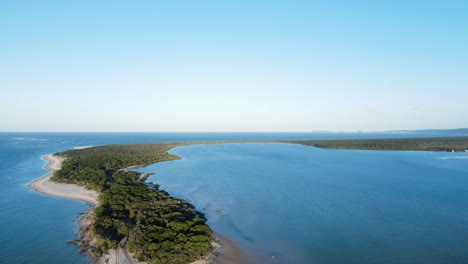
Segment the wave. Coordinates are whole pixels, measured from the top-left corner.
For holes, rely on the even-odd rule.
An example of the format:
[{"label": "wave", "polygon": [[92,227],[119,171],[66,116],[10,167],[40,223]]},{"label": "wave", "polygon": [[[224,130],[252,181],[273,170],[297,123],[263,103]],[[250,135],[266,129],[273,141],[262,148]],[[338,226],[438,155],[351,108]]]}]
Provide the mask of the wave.
[{"label": "wave", "polygon": [[445,160],[463,160],[468,159],[468,155],[463,155],[465,156],[450,156],[440,157],[436,159]]},{"label": "wave", "polygon": [[25,141],[48,141],[48,139],[38,138],[17,137],[13,137],[15,138],[12,138],[12,140]]}]

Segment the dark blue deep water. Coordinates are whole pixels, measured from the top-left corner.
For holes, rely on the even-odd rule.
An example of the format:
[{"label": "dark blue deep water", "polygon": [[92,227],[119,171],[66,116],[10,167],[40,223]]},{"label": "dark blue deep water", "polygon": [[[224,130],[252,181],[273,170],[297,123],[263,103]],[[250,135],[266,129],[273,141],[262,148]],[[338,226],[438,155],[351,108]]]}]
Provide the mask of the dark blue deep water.
[{"label": "dark blue deep water", "polygon": [[[162,188],[177,196],[191,200],[197,207],[206,212],[211,226],[247,249],[260,254],[267,262],[278,263],[468,263],[468,154],[452,153],[361,151],[347,151],[325,150],[289,144],[224,144],[220,145],[200,145],[175,148],[171,151],[184,159],[150,166],[142,170],[157,172],[148,180],[160,183]],[[132,133],[0,133],[0,263],[91,263],[89,258],[77,252],[77,248],[66,241],[76,237],[76,220],[88,205],[82,202],[42,195],[28,188],[26,184],[47,173],[42,155],[81,146],[127,143],[246,139],[362,138],[438,136],[434,134],[398,133]]]}]

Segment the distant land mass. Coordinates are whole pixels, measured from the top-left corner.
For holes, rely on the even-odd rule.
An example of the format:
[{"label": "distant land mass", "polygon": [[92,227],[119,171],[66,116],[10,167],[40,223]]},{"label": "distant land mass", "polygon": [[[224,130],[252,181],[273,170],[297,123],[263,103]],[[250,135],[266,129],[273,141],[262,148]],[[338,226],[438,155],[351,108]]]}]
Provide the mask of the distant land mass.
[{"label": "distant land mass", "polygon": [[393,130],[387,132],[396,133],[438,133],[457,134],[468,134],[468,128],[456,128],[454,129],[433,129],[413,130]]},{"label": "distant land mass", "polygon": [[354,131],[336,130],[337,131],[329,130],[314,130],[309,132],[312,133],[420,133],[433,134],[431,133],[438,134],[447,134],[464,135],[468,135],[468,128],[455,128],[451,129],[426,129],[412,130],[408,129],[398,130],[373,131],[359,130]]},{"label": "distant land mass", "polygon": [[294,140],[282,141],[282,142],[299,144],[321,148],[332,149],[344,149],[367,150],[389,150],[412,151],[434,151],[457,152],[464,152],[468,151],[468,136],[448,136],[446,137],[411,138],[395,138],[373,139],[346,139],[324,140]]}]

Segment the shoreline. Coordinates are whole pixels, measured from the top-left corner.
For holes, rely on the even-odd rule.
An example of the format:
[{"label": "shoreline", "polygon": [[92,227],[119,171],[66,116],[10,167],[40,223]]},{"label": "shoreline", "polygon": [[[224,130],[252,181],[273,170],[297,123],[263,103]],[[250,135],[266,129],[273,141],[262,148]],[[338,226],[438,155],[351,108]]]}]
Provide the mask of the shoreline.
[{"label": "shoreline", "polygon": [[79,232],[79,238],[71,240],[67,242],[77,245],[80,253],[86,252],[89,256],[91,256],[95,263],[107,263],[105,259],[112,260],[116,260],[115,252],[111,250],[107,253],[98,258],[95,257],[86,250],[93,244],[92,239],[89,233],[89,226],[91,223],[93,210],[98,204],[98,200],[99,194],[95,191],[86,189],[85,187],[74,184],[57,183],[50,181],[50,179],[55,171],[60,170],[64,158],[50,154],[46,154],[41,157],[48,163],[43,168],[52,171],[28,184],[27,186],[40,193],[45,195],[81,201],[88,203],[89,207],[83,211],[81,216],[76,220],[77,228]]},{"label": "shoreline", "polygon": [[251,264],[260,263],[260,261],[255,261],[254,255],[247,254],[247,252],[242,250],[240,247],[228,238],[220,234],[213,230],[213,239],[211,245],[213,249],[208,256],[200,260],[195,261],[188,264],[240,264],[238,263],[247,264]]},{"label": "shoreline", "polygon": [[60,169],[61,164],[64,159],[60,157],[56,156],[52,154],[48,154],[41,157],[48,162],[44,168],[52,171],[44,176],[39,178],[28,184],[28,186],[38,192],[46,195],[70,199],[78,200],[86,202],[93,206],[97,206],[98,202],[98,193],[92,190],[89,190],[81,186],[74,184],[68,184],[56,183],[49,180],[53,175],[54,172]]},{"label": "shoreline", "polygon": [[[89,190],[81,186],[74,184],[55,183],[50,180],[54,172],[60,169],[64,158],[56,156],[52,154],[46,154],[41,157],[48,162],[43,168],[52,171],[45,175],[31,182],[27,186],[40,193],[51,196],[83,201],[90,205],[77,220],[77,227],[80,234],[78,240],[69,240],[80,248],[79,251],[83,252],[82,245],[87,244],[91,245],[93,240],[90,236],[88,230],[91,223],[93,210],[98,204],[98,200],[99,194],[93,190]],[[235,264],[239,263],[250,264],[257,263],[253,260],[252,256],[241,250],[239,246],[229,239],[213,230],[212,251],[205,257],[190,263],[191,264]],[[114,263],[118,259],[116,249],[110,249],[100,257],[96,258],[91,256],[96,264],[107,263]],[[135,259],[134,263],[139,263]]]}]

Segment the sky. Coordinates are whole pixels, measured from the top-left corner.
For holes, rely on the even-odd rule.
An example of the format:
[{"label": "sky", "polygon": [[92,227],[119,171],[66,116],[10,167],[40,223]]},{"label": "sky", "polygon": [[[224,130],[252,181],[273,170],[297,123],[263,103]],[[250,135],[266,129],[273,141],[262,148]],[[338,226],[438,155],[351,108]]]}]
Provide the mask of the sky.
[{"label": "sky", "polygon": [[393,0],[389,1],[274,1],[181,1],[177,0],[157,1],[38,1],[6,0],[0,2],[0,131],[299,131],[378,131],[403,129],[447,128],[468,127],[468,1]]}]

